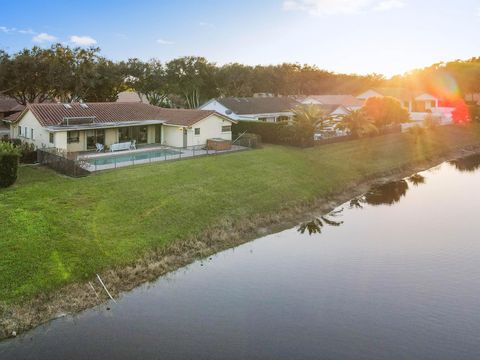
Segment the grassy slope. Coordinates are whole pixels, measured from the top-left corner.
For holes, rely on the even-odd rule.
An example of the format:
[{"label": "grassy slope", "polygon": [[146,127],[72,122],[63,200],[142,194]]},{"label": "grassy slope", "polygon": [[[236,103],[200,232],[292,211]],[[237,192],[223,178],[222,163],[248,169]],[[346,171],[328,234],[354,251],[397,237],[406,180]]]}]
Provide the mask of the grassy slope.
[{"label": "grassy slope", "polygon": [[12,188],[0,191],[0,300],[10,302],[28,298],[40,292],[56,288],[66,283],[88,277],[104,268],[131,262],[146,250],[188,237],[218,223],[220,219],[243,217],[272,212],[290,203],[311,199],[340,191],[350,182],[380,171],[384,171],[470,144],[480,143],[480,127],[439,129],[415,143],[409,135],[399,134],[329,145],[306,150],[277,146],[268,146],[260,150],[189,160],[125,168],[80,179],[66,178],[42,167],[21,167],[18,183]]}]

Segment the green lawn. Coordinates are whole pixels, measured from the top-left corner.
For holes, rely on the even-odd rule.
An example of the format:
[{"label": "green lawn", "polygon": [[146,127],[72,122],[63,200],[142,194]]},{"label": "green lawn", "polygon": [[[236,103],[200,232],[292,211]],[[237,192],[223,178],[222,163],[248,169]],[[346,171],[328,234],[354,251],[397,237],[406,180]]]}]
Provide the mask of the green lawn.
[{"label": "green lawn", "polygon": [[8,303],[29,298],[40,292],[52,290],[70,282],[89,277],[105,268],[132,262],[147,250],[186,238],[216,224],[223,219],[234,219],[260,214],[273,213],[285,205],[341,191],[350,182],[378,172],[391,169],[449,151],[457,147],[480,143],[480,126],[442,128],[428,134],[416,144],[410,135],[398,134],[329,145],[305,150],[279,146],[267,146],[263,149],[181,161],[129,167],[78,179],[67,178],[41,167],[21,167],[16,185],[0,192],[0,299]]}]

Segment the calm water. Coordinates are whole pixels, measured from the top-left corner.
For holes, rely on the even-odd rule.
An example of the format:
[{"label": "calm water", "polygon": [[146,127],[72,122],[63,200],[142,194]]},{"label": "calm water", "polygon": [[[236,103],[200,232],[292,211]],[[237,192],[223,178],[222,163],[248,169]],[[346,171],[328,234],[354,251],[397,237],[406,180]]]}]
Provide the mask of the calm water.
[{"label": "calm water", "polygon": [[480,157],[474,157],[455,164],[445,164],[412,178],[375,189],[365,196],[345,204],[325,218],[311,219],[298,227],[262,238],[189,266],[122,296],[117,304],[103,305],[75,316],[59,319],[15,339],[0,343],[0,359],[200,359],[469,359],[480,358],[480,222],[479,213]]}]

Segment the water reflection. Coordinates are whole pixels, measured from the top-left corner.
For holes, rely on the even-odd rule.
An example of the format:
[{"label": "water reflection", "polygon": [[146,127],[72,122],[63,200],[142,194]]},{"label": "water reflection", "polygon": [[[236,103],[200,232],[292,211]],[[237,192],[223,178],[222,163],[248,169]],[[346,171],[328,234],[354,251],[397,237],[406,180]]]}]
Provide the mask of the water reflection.
[{"label": "water reflection", "polygon": [[320,233],[322,228],[326,225],[339,227],[342,223],[343,225],[343,221],[337,221],[328,217],[335,217],[340,215],[344,208],[339,209],[341,210],[333,211],[326,216],[322,216],[314,219],[308,222],[301,223],[298,228],[297,231],[303,234],[308,230],[309,235]]},{"label": "water reflection", "polygon": [[478,169],[480,168],[480,154],[475,154],[469,156],[451,161],[450,160],[450,164],[454,166],[455,168],[461,172],[473,172]]},{"label": "water reflection", "polygon": [[407,181],[403,180],[399,180],[381,185],[373,188],[366,194],[364,198],[366,203],[374,206],[383,205],[392,205],[400,201],[401,198],[404,197],[409,187]]},{"label": "water reflection", "polygon": [[417,186],[425,183],[425,177],[419,174],[415,174],[410,177],[409,176],[409,180],[413,185]]},{"label": "water reflection", "polygon": [[[409,188],[408,182],[406,180],[402,179],[373,187],[364,195],[352,199],[349,203],[349,209],[357,208],[358,209],[363,209],[365,204],[374,206],[387,205],[393,205],[399,202],[406,194]],[[343,221],[336,221],[329,218],[337,216],[343,211],[343,207],[339,210],[330,213],[326,216],[322,216],[307,222],[301,223],[298,227],[297,231],[303,234],[307,231],[309,235],[320,233],[322,229],[325,225],[336,226],[343,224]],[[414,174],[408,178],[408,181],[415,186],[419,186],[421,184],[425,184],[425,177],[419,174]]]}]

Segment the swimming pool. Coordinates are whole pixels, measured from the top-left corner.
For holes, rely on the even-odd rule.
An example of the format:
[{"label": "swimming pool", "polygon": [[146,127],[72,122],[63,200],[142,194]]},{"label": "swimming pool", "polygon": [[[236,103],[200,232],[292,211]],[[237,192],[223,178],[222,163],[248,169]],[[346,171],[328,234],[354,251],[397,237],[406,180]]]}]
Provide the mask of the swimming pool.
[{"label": "swimming pool", "polygon": [[156,150],[125,154],[119,153],[115,154],[113,152],[111,156],[104,156],[93,158],[87,158],[83,160],[94,166],[101,165],[105,165],[121,163],[129,162],[133,162],[142,160],[146,160],[162,158],[167,158],[174,156],[179,156],[183,153],[177,150],[167,149],[156,149]]}]

